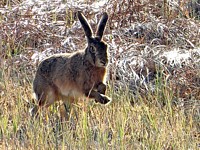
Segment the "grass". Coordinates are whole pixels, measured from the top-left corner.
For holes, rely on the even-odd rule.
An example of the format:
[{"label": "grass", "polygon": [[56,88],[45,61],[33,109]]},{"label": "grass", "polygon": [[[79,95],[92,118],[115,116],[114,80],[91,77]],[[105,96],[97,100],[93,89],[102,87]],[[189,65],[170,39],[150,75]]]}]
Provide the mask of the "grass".
[{"label": "grass", "polygon": [[[12,79],[7,79],[3,74],[1,81],[2,91],[1,89],[0,112],[0,148],[3,149],[198,149],[199,139],[194,135],[198,132],[197,125],[197,121],[194,119],[192,111],[186,115],[183,109],[179,109],[171,103],[172,99],[174,98],[170,90],[166,90],[166,85],[164,85],[159,78],[157,85],[158,90],[154,93],[148,93],[145,100],[140,96],[139,100],[134,99],[127,91],[114,91],[112,87],[109,86],[108,95],[113,98],[113,102],[109,106],[104,106],[96,104],[91,100],[86,99],[81,101],[74,107],[77,117],[73,114],[69,122],[61,122],[59,111],[57,108],[58,104],[53,105],[48,111],[45,111],[40,114],[39,118],[35,119],[31,118],[28,111],[29,107],[26,101],[32,99],[31,82],[21,85]],[[130,105],[130,100],[138,101],[134,106]],[[160,105],[164,100],[167,105]]]},{"label": "grass", "polygon": [[[176,149],[180,150],[193,149],[199,149],[200,145],[198,133],[200,129],[200,119],[196,108],[192,107],[186,111],[184,107],[180,107],[173,102],[182,97],[179,93],[178,88],[174,88],[174,85],[167,83],[165,78],[161,75],[156,77],[155,91],[144,94],[138,93],[135,98],[128,90],[120,89],[117,92],[110,83],[108,87],[107,95],[113,99],[112,103],[106,106],[95,104],[93,100],[85,99],[79,101],[79,103],[73,106],[75,110],[68,122],[62,122],[59,111],[59,103],[55,104],[40,114],[38,118],[31,118],[29,114],[30,104],[26,102],[32,100],[32,82],[36,66],[29,60],[35,51],[28,51],[28,48],[41,50],[42,39],[51,41],[55,48],[56,42],[53,38],[52,33],[46,34],[47,29],[45,25],[41,28],[37,27],[35,23],[28,25],[29,28],[23,28],[23,22],[20,26],[21,34],[13,36],[12,31],[9,15],[6,23],[2,14],[0,14],[2,29],[6,28],[4,35],[0,41],[0,71],[0,149],[137,149]],[[53,23],[57,21],[66,21],[66,27],[71,27],[73,21],[73,11],[66,9],[66,14],[62,19],[62,15],[56,12],[51,12],[51,17],[47,17],[47,23]],[[126,7],[122,7],[125,11],[123,15],[123,10],[119,9],[120,13],[116,13],[117,9],[110,13],[110,23],[130,15]],[[188,30],[189,35],[198,39],[198,35],[193,34],[192,30]],[[11,6],[12,1],[8,0],[2,2]],[[6,65],[1,64],[1,58],[4,58]],[[136,9],[137,5],[129,8],[131,11]],[[165,7],[168,7],[163,5],[163,11],[170,11]],[[186,98],[190,102],[194,101],[192,97]],[[189,25],[182,29],[194,28]],[[113,6],[117,5],[117,1],[113,1]],[[31,21],[31,15],[26,19]],[[113,16],[118,18],[112,21]],[[24,34],[28,31],[33,34]],[[139,13],[137,15],[142,15],[147,13]],[[148,7],[147,12],[152,8]],[[169,12],[164,12],[167,16]],[[16,25],[16,30],[20,28]],[[139,10],[144,7],[138,7]],[[20,19],[24,20],[22,15]],[[142,19],[147,17],[138,17]],[[44,36],[41,39],[40,34]],[[128,43],[125,44],[133,44],[132,42]],[[156,12],[160,12],[159,8]],[[45,28],[45,32],[41,31]],[[122,48],[124,46],[119,44]],[[41,21],[36,19],[35,21]]]}]

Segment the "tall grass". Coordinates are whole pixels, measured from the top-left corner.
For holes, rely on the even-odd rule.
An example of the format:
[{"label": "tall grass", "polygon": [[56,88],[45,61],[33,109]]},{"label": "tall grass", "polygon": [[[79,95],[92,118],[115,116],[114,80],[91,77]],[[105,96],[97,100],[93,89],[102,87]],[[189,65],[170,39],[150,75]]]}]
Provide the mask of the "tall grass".
[{"label": "tall grass", "polygon": [[[107,106],[96,104],[91,100],[85,99],[80,100],[77,105],[73,106],[75,110],[70,120],[66,122],[61,122],[60,115],[56,104],[47,110],[42,112],[41,113],[38,118],[30,118],[28,110],[29,106],[26,101],[32,98],[31,84],[27,83],[23,85],[19,85],[19,83],[10,79],[8,80],[5,75],[1,79],[1,83],[2,89],[0,93],[1,97],[0,104],[0,137],[1,149],[198,149],[199,139],[194,135],[198,132],[197,123],[194,119],[192,111],[185,116],[183,109],[179,109],[171,103],[173,98],[174,98],[169,88],[161,78],[157,77],[156,89],[155,93],[148,93],[145,100],[140,95],[136,96],[141,98],[139,101],[130,96],[129,92],[125,90],[116,91],[110,86],[108,91],[108,95],[113,98],[113,102]],[[130,100],[138,101],[134,106],[130,105]]]},{"label": "tall grass", "polygon": [[[29,112],[30,104],[27,102],[32,100],[32,82],[34,71],[31,65],[24,65],[23,63],[28,63],[29,59],[26,59],[16,70],[17,63],[8,60],[21,53],[20,45],[25,52],[29,46],[34,48],[34,38],[19,40],[7,33],[8,40],[4,39],[0,40],[0,59],[4,57],[8,59],[4,62],[9,62],[10,64],[5,65],[0,64],[0,149],[137,149],[195,149],[199,149],[199,117],[195,115],[195,111],[192,107],[189,111],[185,111],[184,107],[179,107],[172,103],[180,97],[175,97],[172,85],[170,85],[162,75],[156,77],[155,88],[154,92],[149,91],[145,94],[138,93],[135,97],[128,90],[122,89],[116,90],[110,83],[107,93],[113,99],[112,103],[107,106],[97,104],[92,100],[86,99],[80,99],[78,103],[73,106],[74,111],[68,121],[62,121],[59,111],[59,103],[55,104],[48,109],[41,112],[37,119],[30,117]],[[71,26],[74,18],[71,11],[66,10],[66,26]],[[9,6],[15,2],[19,4],[20,0],[13,1],[7,0],[3,0],[0,4]],[[58,21],[59,16],[54,12],[51,18],[52,23]],[[170,13],[164,0],[163,9],[165,15],[169,15]],[[6,49],[5,54],[1,54],[2,48]],[[122,13],[116,13],[112,13],[117,16]],[[36,38],[39,38],[37,29],[36,35]],[[29,39],[31,44],[25,44]],[[42,39],[47,39],[50,37],[46,36]],[[0,18],[4,17],[0,14]],[[127,13],[126,8],[124,13]]]}]

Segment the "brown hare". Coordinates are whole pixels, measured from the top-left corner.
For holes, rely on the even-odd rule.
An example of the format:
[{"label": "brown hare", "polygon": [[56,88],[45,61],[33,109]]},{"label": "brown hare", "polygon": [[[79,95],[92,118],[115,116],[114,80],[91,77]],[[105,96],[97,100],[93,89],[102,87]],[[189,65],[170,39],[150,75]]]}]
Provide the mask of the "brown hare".
[{"label": "brown hare", "polygon": [[73,103],[75,99],[84,96],[95,99],[96,102],[103,104],[110,103],[111,99],[105,95],[106,89],[105,81],[107,69],[108,59],[108,47],[106,43],[102,39],[102,38],[108,17],[107,13],[103,13],[97,28],[96,34],[97,35],[93,36],[93,32],[89,24],[84,16],[81,12],[77,12],[78,18],[84,30],[85,34],[87,38],[87,46],[84,50],[69,54],[68,53],[58,54],[53,55],[43,60],[39,65],[33,83],[33,89],[35,93],[37,105],[30,111],[33,116],[38,110],[39,106],[43,106],[47,107],[54,103],[54,102],[58,100],[67,101]]}]

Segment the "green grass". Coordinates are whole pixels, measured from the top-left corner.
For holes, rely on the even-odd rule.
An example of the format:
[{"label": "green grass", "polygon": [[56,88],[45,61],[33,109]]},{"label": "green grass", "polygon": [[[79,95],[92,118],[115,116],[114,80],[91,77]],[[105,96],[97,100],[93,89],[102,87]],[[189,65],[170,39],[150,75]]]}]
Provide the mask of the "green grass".
[{"label": "green grass", "polygon": [[[32,98],[31,84],[20,85],[12,80],[6,81],[2,84],[3,90],[1,91],[0,104],[0,148],[3,149],[183,149],[198,149],[199,139],[195,135],[198,131],[197,126],[197,122],[194,118],[192,112],[187,114],[186,116],[183,110],[171,105],[171,101],[173,97],[170,90],[167,90],[166,85],[159,80],[156,86],[159,90],[157,92],[147,94],[146,99],[141,98],[141,95],[139,101],[130,96],[129,91],[121,91],[115,92],[112,87],[109,86],[108,95],[113,98],[113,102],[109,106],[104,106],[96,104],[91,100],[85,99],[74,106],[75,112],[72,116],[69,122],[62,122],[56,104],[47,110],[41,113],[37,119],[30,118],[28,111],[29,107],[26,101]],[[131,98],[134,101],[138,101],[133,107],[130,103]],[[164,101],[165,101],[166,105],[158,105]]]}]

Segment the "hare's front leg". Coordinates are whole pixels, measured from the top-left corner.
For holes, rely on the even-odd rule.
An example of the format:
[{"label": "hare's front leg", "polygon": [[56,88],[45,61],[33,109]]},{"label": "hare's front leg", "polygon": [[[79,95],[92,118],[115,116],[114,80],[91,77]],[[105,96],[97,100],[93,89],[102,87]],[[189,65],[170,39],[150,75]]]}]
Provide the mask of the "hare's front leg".
[{"label": "hare's front leg", "polygon": [[106,104],[110,102],[112,100],[110,98],[105,95],[98,92],[94,90],[89,90],[85,92],[86,93],[84,94],[90,98],[94,98],[96,103],[97,102],[98,102],[102,104]]},{"label": "hare's front leg", "polygon": [[72,97],[68,97],[63,95],[61,97],[62,101],[62,105],[61,103],[59,110],[60,110],[61,119],[64,121],[70,121],[70,120],[72,116],[72,114],[75,114],[77,120],[78,120],[78,116],[74,105],[75,104],[77,103],[77,99]]},{"label": "hare's front leg", "polygon": [[104,83],[100,82],[97,86],[97,90],[100,94],[104,94],[105,96],[106,89],[106,85]]}]

